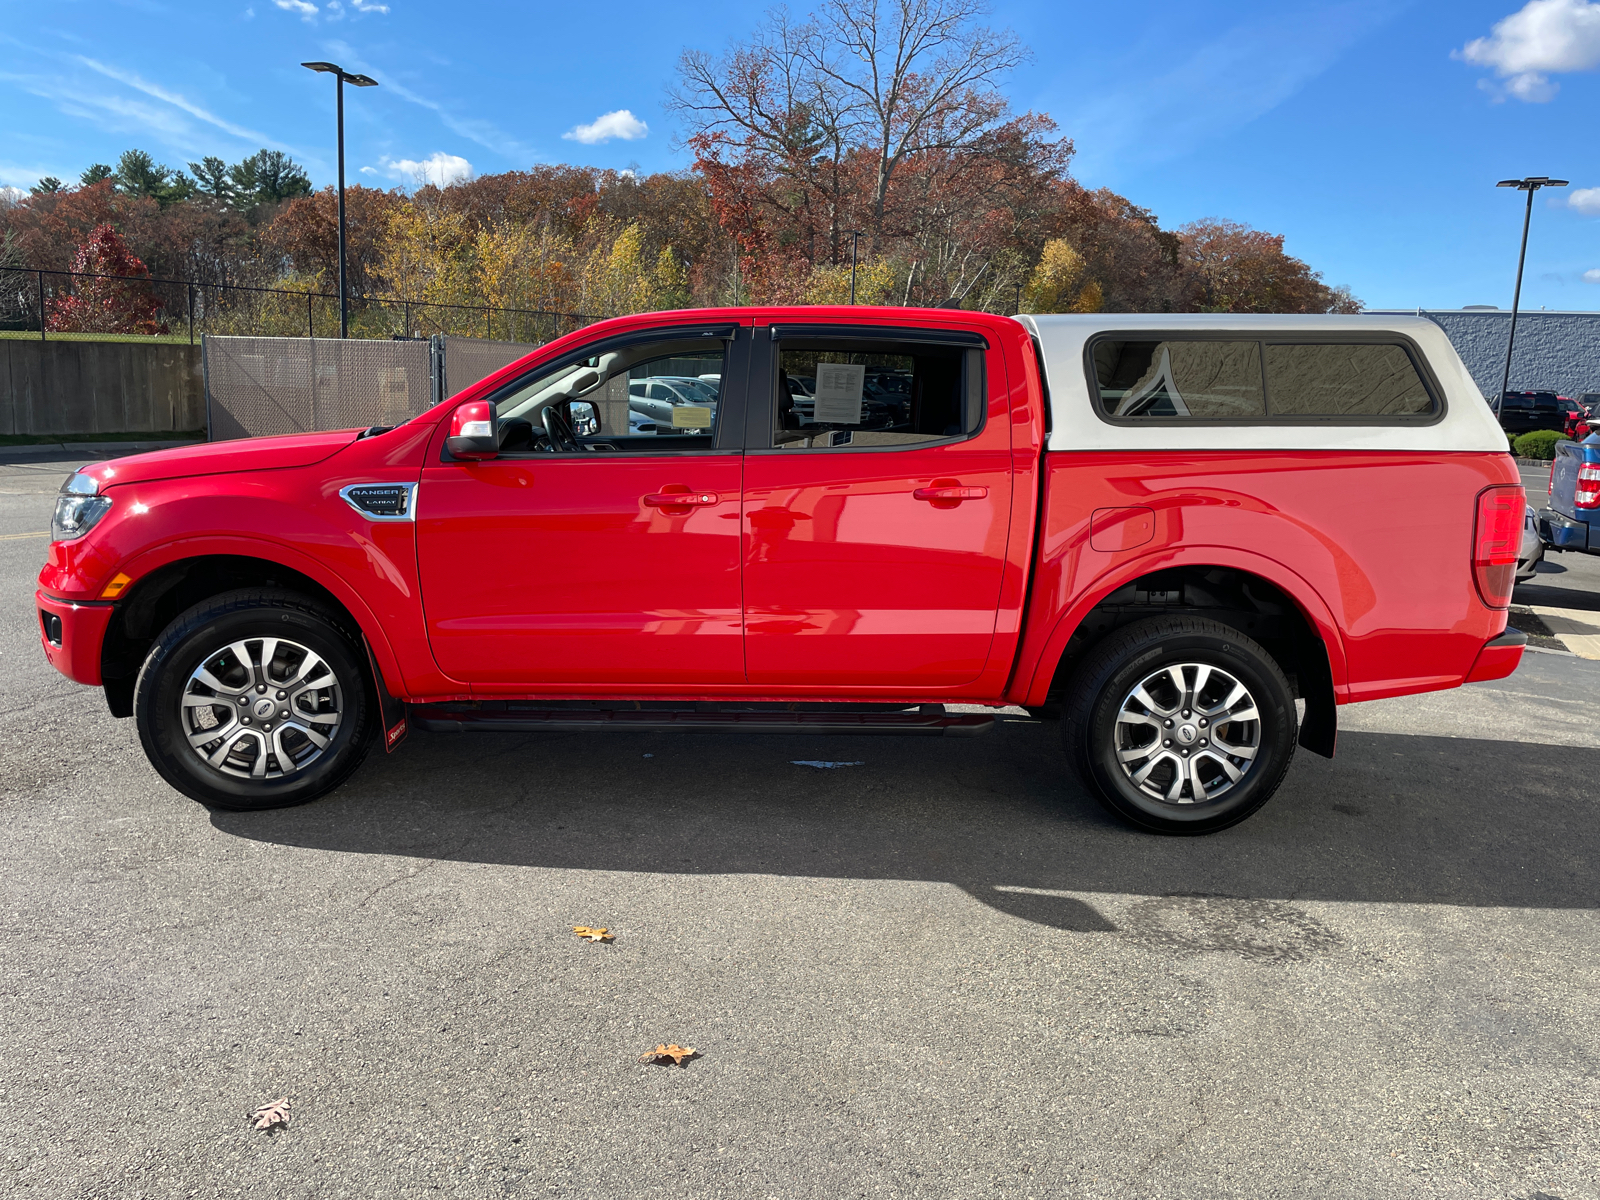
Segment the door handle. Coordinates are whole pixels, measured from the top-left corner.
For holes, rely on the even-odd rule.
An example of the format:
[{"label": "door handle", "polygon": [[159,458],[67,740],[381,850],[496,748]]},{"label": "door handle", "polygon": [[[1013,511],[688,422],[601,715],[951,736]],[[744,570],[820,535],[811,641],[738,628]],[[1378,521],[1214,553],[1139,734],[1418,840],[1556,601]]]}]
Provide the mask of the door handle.
[{"label": "door handle", "polygon": [[647,507],[658,508],[683,508],[714,505],[720,502],[719,494],[711,492],[691,492],[686,489],[680,490],[671,490],[649,494],[643,497],[643,502]]},{"label": "door handle", "polygon": [[915,489],[912,494],[915,500],[932,502],[955,503],[970,499],[985,499],[988,495],[988,488],[982,485],[970,486],[962,486],[953,481],[935,480],[933,486]]}]

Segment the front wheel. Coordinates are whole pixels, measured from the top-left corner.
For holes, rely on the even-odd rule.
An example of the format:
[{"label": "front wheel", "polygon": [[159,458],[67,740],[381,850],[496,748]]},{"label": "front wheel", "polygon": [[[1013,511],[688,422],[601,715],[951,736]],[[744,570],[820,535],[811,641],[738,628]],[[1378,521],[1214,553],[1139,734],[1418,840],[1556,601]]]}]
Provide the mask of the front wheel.
[{"label": "front wheel", "polygon": [[232,810],[270,809],[309,802],[342,784],[365,757],[371,738],[371,707],[358,645],[330,614],[303,596],[281,591],[249,590],[218,595],[180,614],[156,640],[140,672],[135,691],[135,716],[145,754],[164,779],[179,791],[210,806]]},{"label": "front wheel", "polygon": [[1286,774],[1297,740],[1297,716],[1287,681],[1273,658],[1255,641],[1219,622],[1195,617],[1163,617],[1141,621],[1119,630],[1092,650],[1074,677],[1063,721],[1066,748],[1081,776],[1111,811],[1143,828],[1172,835],[1217,832],[1244,819],[1270,800]]}]

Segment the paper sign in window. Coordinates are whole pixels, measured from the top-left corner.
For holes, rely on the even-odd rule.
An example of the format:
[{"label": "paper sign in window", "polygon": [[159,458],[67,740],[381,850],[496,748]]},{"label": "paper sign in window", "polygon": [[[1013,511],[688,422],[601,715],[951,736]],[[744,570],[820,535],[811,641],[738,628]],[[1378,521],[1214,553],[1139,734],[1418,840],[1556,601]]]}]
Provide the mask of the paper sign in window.
[{"label": "paper sign in window", "polygon": [[712,426],[712,412],[708,406],[683,405],[674,407],[672,411],[672,424],[674,428],[705,429]]},{"label": "paper sign in window", "polygon": [[859,425],[861,421],[865,365],[819,362],[816,367],[816,387],[813,416],[815,422]]}]

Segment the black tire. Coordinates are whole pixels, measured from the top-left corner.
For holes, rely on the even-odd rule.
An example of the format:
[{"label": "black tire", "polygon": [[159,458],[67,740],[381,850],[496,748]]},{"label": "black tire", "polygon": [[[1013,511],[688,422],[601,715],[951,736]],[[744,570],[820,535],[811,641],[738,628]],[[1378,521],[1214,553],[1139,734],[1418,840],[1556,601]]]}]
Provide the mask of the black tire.
[{"label": "black tire", "polygon": [[[1297,739],[1297,714],[1286,678],[1272,657],[1255,641],[1220,622],[1187,616],[1145,619],[1116,631],[1091,650],[1072,678],[1063,715],[1066,752],[1084,782],[1113,813],[1144,829],[1165,834],[1194,835],[1215,832],[1244,820],[1272,797],[1289,769]],[[1215,707],[1240,684],[1246,692],[1230,709]],[[1133,694],[1139,687],[1153,706]]]},{"label": "black tire", "polygon": [[[360,642],[332,613],[304,596],[287,591],[252,589],[221,594],[180,613],[156,639],[138,675],[133,710],[145,754],[158,773],[177,790],[211,807],[236,811],[262,810],[308,803],[339,786],[356,770],[370,747],[374,725],[370,682]],[[190,742],[213,728],[222,735],[197,750]],[[224,690],[217,690],[195,676],[202,667]],[[244,662],[228,647],[240,644],[251,660]],[[277,643],[265,664],[259,662],[271,639]],[[280,753],[293,769],[282,770]]]}]

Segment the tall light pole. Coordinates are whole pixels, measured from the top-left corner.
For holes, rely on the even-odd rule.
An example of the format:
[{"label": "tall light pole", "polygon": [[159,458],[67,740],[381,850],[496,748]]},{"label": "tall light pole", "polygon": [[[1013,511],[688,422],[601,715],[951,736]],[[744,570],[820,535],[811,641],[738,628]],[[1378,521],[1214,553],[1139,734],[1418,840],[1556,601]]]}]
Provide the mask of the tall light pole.
[{"label": "tall light pole", "polygon": [[861,231],[853,229],[840,231],[849,234],[852,238],[852,248],[849,304],[856,305],[857,252],[858,242]]},{"label": "tall light pole", "polygon": [[1508,385],[1520,298],[1520,293],[1534,192],[1543,187],[1563,187],[1568,185],[1568,181],[1543,177],[1527,177],[1499,181],[1496,186],[1513,188],[1527,192],[1527,202],[1516,279],[1502,386],[1493,403],[1493,410],[1498,416]]},{"label": "tall light pole", "polygon": [[348,331],[345,194],[344,133],[343,110],[343,87],[347,82],[356,87],[378,87],[377,81],[363,74],[350,74],[332,62],[305,62],[300,65],[314,71],[334,74],[336,78],[338,170],[337,224],[338,279],[340,322],[340,338],[347,338]]}]

